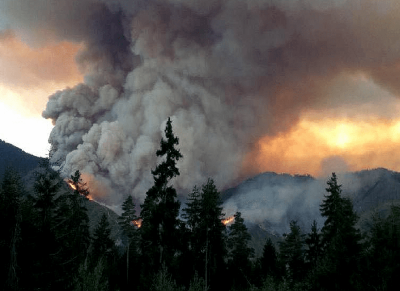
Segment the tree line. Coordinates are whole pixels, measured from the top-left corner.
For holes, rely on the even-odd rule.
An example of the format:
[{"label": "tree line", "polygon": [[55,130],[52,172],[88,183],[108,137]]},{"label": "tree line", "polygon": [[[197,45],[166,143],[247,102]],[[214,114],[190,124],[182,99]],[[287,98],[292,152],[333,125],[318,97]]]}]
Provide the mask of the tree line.
[{"label": "tree line", "polygon": [[156,153],[162,160],[152,172],[154,185],[148,190],[138,216],[132,196],[128,196],[122,204],[122,214],[117,220],[122,231],[117,244],[111,237],[111,229],[107,217],[104,213],[94,231],[90,233],[86,203],[89,190],[83,182],[78,171],[67,180],[74,190],[63,190],[64,181],[57,172],[52,169],[47,159],[43,159],[35,175],[32,193],[27,193],[17,172],[9,168],[4,174],[0,189],[0,217],[2,224],[0,235],[0,289],[9,290],[232,290],[394,290],[396,283],[395,275],[400,271],[400,206],[393,205],[388,215],[374,215],[370,231],[363,233],[356,227],[358,220],[350,199],[341,195],[342,190],[334,172],[327,183],[326,194],[320,208],[325,221],[320,230],[315,220],[306,234],[295,221],[290,221],[290,232],[284,235],[276,246],[270,239],[266,240],[261,257],[255,258],[253,249],[248,244],[251,238],[240,212],[236,212],[233,222],[227,227],[223,222],[225,218],[219,192],[212,178],[200,187],[195,186],[188,195],[186,204],[182,207],[171,181],[181,173],[175,164],[183,156],[176,147],[180,141],[173,133],[171,119],[167,120],[165,138],[161,139],[160,148]]}]

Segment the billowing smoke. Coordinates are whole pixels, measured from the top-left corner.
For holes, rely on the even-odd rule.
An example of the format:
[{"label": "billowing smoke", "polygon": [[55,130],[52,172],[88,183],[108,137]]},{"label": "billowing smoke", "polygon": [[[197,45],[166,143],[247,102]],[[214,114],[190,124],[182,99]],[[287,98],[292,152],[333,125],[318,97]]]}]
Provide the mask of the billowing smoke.
[{"label": "billowing smoke", "polygon": [[325,88],[331,79],[342,73],[363,72],[393,92],[399,92],[399,28],[400,21],[398,0],[201,0],[81,0],[46,0],[42,1],[12,0],[6,2],[10,26],[18,30],[22,38],[35,45],[45,42],[63,40],[83,43],[84,47],[76,58],[80,68],[85,74],[85,83],[55,93],[50,98],[42,116],[53,120],[55,126],[50,136],[53,162],[59,161],[63,163],[66,176],[80,169],[102,195],[98,198],[109,204],[119,204],[124,195],[131,194],[141,202],[152,181],[150,170],[158,163],[155,155],[167,118],[172,116],[174,133],[181,139],[179,147],[184,157],[178,164],[181,175],[174,183],[176,187],[184,192],[212,177],[220,188],[230,185],[240,178],[253,174],[247,160],[246,169],[242,168],[243,159],[253,150],[258,140],[265,135],[275,135],[287,130],[298,120],[301,113],[315,106],[319,108],[324,104]]},{"label": "billowing smoke", "polygon": [[[238,186],[227,191],[230,198],[224,202],[223,207],[227,216],[233,215],[237,210],[241,212],[247,223],[255,225],[271,233],[280,235],[290,232],[289,224],[293,220],[297,221],[303,232],[309,232],[314,219],[319,229],[323,226],[325,218],[321,216],[320,207],[327,194],[327,181],[331,178],[331,174],[317,179],[307,175],[300,175],[278,174],[271,172],[266,172],[246,180]],[[391,172],[383,168],[370,171],[354,172],[337,171],[338,182],[342,191],[341,195],[348,198],[352,201],[354,210],[359,214],[370,211],[378,206],[377,201],[384,201],[389,197],[386,188],[383,193],[378,191],[381,196],[372,193],[377,184],[391,183]],[[398,195],[398,192],[392,190],[396,187],[390,186],[390,195]],[[367,195],[371,195],[368,200]]]},{"label": "billowing smoke", "polygon": [[324,221],[320,214],[319,208],[325,192],[326,185],[325,181],[315,179],[309,176],[293,176],[286,174],[264,173],[246,181],[234,190],[232,197],[225,202],[223,206],[227,215],[232,215],[237,211],[241,212],[247,223],[255,224],[272,233],[281,235],[290,231],[289,224],[291,220],[296,220],[304,231],[309,231],[312,221],[316,220],[320,229]]}]

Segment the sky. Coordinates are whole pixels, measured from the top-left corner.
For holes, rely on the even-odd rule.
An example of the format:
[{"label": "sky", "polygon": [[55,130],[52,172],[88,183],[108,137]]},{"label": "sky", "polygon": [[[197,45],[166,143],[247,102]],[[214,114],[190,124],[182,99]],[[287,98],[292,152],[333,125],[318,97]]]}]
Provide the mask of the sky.
[{"label": "sky", "polygon": [[110,189],[117,189],[122,193],[129,193],[140,200],[152,181],[150,173],[158,159],[154,156],[167,118],[171,116],[184,158],[178,164],[182,172],[192,173],[177,179],[177,187],[186,190],[210,177],[214,177],[219,187],[228,187],[247,177],[266,171],[324,176],[334,171],[352,171],[382,167],[400,172],[400,157],[397,150],[400,142],[400,3],[396,0],[203,0],[127,1],[113,0],[56,1],[0,0],[0,138],[38,156],[46,156],[52,144],[53,161],[62,160],[66,176],[79,168],[104,201],[111,203],[121,200],[121,194],[109,195]]},{"label": "sky", "polygon": [[0,121],[2,125],[0,129],[0,138],[34,155],[44,157],[48,155],[50,148],[48,137],[53,127],[51,121],[43,118],[42,113],[46,105],[49,96],[56,91],[76,84],[84,80],[75,63],[75,57],[80,45],[68,42],[60,42],[36,47],[26,43],[11,30],[3,30],[0,34]]}]

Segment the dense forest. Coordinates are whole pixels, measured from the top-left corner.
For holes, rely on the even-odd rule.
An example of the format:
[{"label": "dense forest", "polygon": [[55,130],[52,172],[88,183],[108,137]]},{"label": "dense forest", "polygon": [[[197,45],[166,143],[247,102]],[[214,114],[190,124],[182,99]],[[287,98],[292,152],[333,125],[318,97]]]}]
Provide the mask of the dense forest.
[{"label": "dense forest", "polygon": [[2,224],[0,235],[0,282],[2,290],[226,290],[396,290],[396,276],[400,270],[400,206],[393,205],[389,214],[376,214],[368,231],[363,234],[356,226],[358,219],[350,199],[341,195],[342,189],[334,172],[327,182],[326,195],[320,207],[320,213],[326,220],[321,227],[315,222],[307,229],[301,229],[295,220],[290,222],[290,230],[277,245],[267,238],[261,257],[255,258],[253,249],[248,246],[250,238],[244,219],[239,211],[234,215],[233,221],[226,225],[219,191],[211,178],[200,187],[194,186],[185,204],[182,208],[172,183],[175,176],[181,175],[175,163],[183,156],[177,148],[179,141],[173,132],[169,118],[157,154],[163,160],[152,172],[154,184],[147,192],[140,213],[136,213],[136,206],[132,197],[128,195],[123,204],[119,223],[122,233],[117,243],[111,237],[111,228],[106,215],[102,216],[94,231],[89,232],[89,219],[85,203],[90,192],[77,171],[67,180],[72,190],[63,190],[64,181],[47,160],[43,160],[35,174],[32,192],[25,189],[18,172],[10,168],[4,172],[0,188],[0,212]]}]

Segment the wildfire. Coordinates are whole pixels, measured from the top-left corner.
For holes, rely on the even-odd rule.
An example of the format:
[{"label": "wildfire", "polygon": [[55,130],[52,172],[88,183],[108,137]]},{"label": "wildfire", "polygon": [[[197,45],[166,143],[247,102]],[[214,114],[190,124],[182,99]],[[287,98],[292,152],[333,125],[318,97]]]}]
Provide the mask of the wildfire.
[{"label": "wildfire", "polygon": [[68,185],[72,190],[76,190],[76,186],[72,183],[74,182],[72,182],[68,180],[66,181]]},{"label": "wildfire", "polygon": [[235,216],[231,216],[227,218],[223,220],[222,219],[222,223],[225,225],[227,225],[233,222],[235,218],[233,217]]},{"label": "wildfire", "polygon": [[138,220],[133,220],[132,223],[133,225],[139,228],[141,227],[142,223],[142,219],[136,219]]},{"label": "wildfire", "polygon": [[[77,190],[77,188],[75,184],[70,180],[66,180],[67,185],[71,188],[69,189],[75,190],[73,191]],[[78,192],[83,196],[85,196],[88,200],[93,201],[93,197],[89,194],[86,195],[84,194],[80,191]],[[84,192],[88,193],[85,191],[84,191]]]}]

